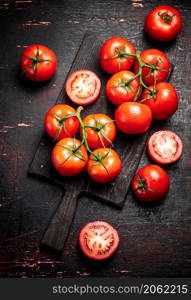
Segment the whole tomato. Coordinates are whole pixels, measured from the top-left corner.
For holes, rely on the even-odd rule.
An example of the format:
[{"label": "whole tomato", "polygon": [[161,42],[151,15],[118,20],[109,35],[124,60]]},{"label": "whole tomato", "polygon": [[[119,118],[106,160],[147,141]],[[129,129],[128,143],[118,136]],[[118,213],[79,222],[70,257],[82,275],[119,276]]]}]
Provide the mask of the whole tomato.
[{"label": "whole tomato", "polygon": [[156,40],[158,40],[162,42],[167,42],[172,40],[178,35],[181,30],[182,26],[182,20],[181,15],[178,10],[177,10],[173,7],[166,5],[161,5],[154,8],[154,9],[150,11],[145,20],[144,28],[147,34],[152,38]]},{"label": "whole tomato", "polygon": [[[114,121],[108,116],[104,114],[91,114],[86,116],[83,120],[84,125],[86,126],[85,129],[85,134],[88,145],[90,149],[94,150],[101,147],[106,147],[110,145],[115,140],[116,136],[116,127]],[[80,132],[82,138],[82,129]]]},{"label": "whole tomato", "polygon": [[109,39],[105,41],[105,42],[101,48],[100,53],[100,62],[102,69],[106,71],[107,73],[111,74],[124,70],[129,70],[133,65],[136,57],[128,55],[129,54],[135,54],[135,50],[134,46],[130,42],[123,38],[119,37],[113,37]]},{"label": "whole tomato", "polygon": [[83,144],[82,146],[80,141],[74,138],[64,138],[57,143],[52,150],[51,159],[53,165],[60,175],[65,176],[74,176],[78,174],[85,168],[88,158],[87,152]]},{"label": "whole tomato", "polygon": [[145,202],[151,202],[160,200],[162,198],[168,193],[170,184],[169,177],[165,170],[160,167],[157,165],[148,165],[138,170],[132,181],[132,188],[137,198]]},{"label": "whole tomato", "polygon": [[126,102],[118,106],[118,107],[115,112],[115,116],[116,124],[120,131],[121,131],[127,134],[139,134],[143,133],[148,130],[152,122],[152,113],[150,109],[147,105],[136,102]]},{"label": "whole tomato", "polygon": [[149,106],[152,112],[154,120],[155,119],[161,120],[165,120],[167,119],[175,113],[178,107],[178,96],[176,92],[176,91],[172,85],[166,82],[161,82],[156,84],[156,91],[154,90],[154,86],[152,85],[148,88],[154,91],[155,91],[153,97],[151,92],[147,89],[145,89],[142,95],[142,99],[141,100],[145,102],[143,103]]},{"label": "whole tomato", "polygon": [[[148,85],[154,84],[155,80],[156,82],[157,83],[163,81],[166,79],[169,73],[170,69],[170,62],[166,54],[163,52],[157,49],[150,49],[143,51],[140,55],[142,62],[150,66],[146,67],[142,67],[142,77],[145,84]],[[138,61],[136,61],[134,67],[134,72],[137,73],[139,69],[139,65]],[[161,69],[154,70],[153,66]]]},{"label": "whole tomato", "polygon": [[118,176],[121,171],[122,167],[122,163],[119,156],[116,151],[110,148],[99,148],[93,151],[93,152],[99,159],[98,161],[92,153],[89,157],[89,159],[87,163],[86,169],[90,177],[95,181],[101,183],[108,183],[112,181]]},{"label": "whole tomato", "polygon": [[[68,105],[62,104],[58,104],[49,109],[49,110],[46,114],[44,122],[45,130],[50,136],[56,140],[59,140],[66,137],[74,137],[78,131],[79,129],[79,122],[77,118],[78,117],[73,116],[76,112],[75,109]],[[68,119],[63,120],[63,118],[71,115],[71,117],[67,118]]]},{"label": "whole tomato", "polygon": [[53,76],[56,70],[57,66],[57,59],[55,53],[50,49],[42,45],[32,45],[26,48],[23,52],[21,56],[20,63],[23,74],[31,80],[33,81],[40,82],[48,80]]},{"label": "whole tomato", "polygon": [[129,71],[121,71],[111,76],[106,85],[106,94],[109,100],[115,105],[119,105],[124,102],[131,101],[135,99],[137,93],[138,93],[137,98],[137,100],[140,96],[142,90],[139,86],[139,80],[138,78],[132,79],[135,75],[133,72]]}]

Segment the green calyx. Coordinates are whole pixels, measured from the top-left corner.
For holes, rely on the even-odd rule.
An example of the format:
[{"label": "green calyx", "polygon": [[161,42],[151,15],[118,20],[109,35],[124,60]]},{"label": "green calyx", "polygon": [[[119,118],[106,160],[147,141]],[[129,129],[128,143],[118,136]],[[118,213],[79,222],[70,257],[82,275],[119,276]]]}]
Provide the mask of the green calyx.
[{"label": "green calyx", "polygon": [[161,13],[157,14],[162,18],[163,21],[170,24],[172,21],[174,15],[170,15],[166,12],[163,13],[159,14]]},{"label": "green calyx", "polygon": [[25,55],[25,57],[33,61],[23,70],[23,71],[21,75],[22,75],[29,69],[33,67],[34,67],[34,73],[36,76],[37,70],[38,72],[38,67],[39,63],[45,62],[47,61],[52,62],[51,60],[47,59],[43,59],[39,58],[40,54],[38,45],[37,48],[36,55],[35,57],[31,56]]}]

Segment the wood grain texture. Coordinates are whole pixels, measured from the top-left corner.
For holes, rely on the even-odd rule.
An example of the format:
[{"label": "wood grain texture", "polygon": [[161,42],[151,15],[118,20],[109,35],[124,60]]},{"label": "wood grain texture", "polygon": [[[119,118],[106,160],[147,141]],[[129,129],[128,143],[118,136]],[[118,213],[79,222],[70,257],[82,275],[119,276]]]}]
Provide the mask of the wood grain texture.
[{"label": "wood grain texture", "polygon": [[[99,184],[92,181],[84,172],[77,176],[71,178],[67,178],[60,176],[55,171],[51,163],[50,158],[51,150],[53,146],[52,140],[44,133],[42,137],[29,169],[29,174],[43,178],[61,185],[65,188],[67,192],[57,210],[43,238],[42,243],[59,251],[62,250],[70,228],[70,225],[74,216],[77,201],[75,198],[82,192],[95,197],[107,203],[122,207],[124,203],[129,186],[135,173],[143,152],[147,138],[148,132],[142,135],[134,137],[118,133],[118,135],[114,145],[121,158],[123,166],[122,172],[114,182],[107,184]],[[105,95],[105,87],[108,77],[101,69],[99,63],[99,53],[103,40],[97,37],[93,34],[87,33],[85,36],[67,77],[77,70],[86,69],[93,71],[98,75],[102,83],[101,93],[99,99],[92,105],[85,108],[85,114],[94,113],[105,113],[113,118],[115,108],[107,99]],[[63,103],[71,105],[71,102],[68,98],[65,89],[65,83],[57,99],[56,103]]]},{"label": "wood grain texture", "polygon": [[[159,4],[159,1],[141,1],[142,7],[135,7],[135,2],[127,0],[95,1],[83,0],[79,2],[75,0],[63,1],[33,1],[29,3],[16,4],[15,1],[4,1],[8,8],[0,10],[1,22],[0,30],[1,34],[0,82],[1,114],[1,167],[0,171],[1,181],[0,220],[0,277],[86,277],[90,276],[125,277],[161,277],[191,277],[191,245],[190,241],[191,223],[191,206],[190,189],[191,183],[190,134],[191,54],[189,50],[191,46],[190,1],[169,0],[165,3],[176,7],[182,13],[184,25],[182,32],[175,41],[164,45],[147,38],[143,31],[144,18],[150,9]],[[28,167],[37,146],[43,130],[43,123],[44,113],[54,104],[87,28],[98,35],[102,35],[105,39],[116,35],[120,35],[130,40],[140,50],[151,48],[159,48],[167,54],[175,67],[171,80],[178,92],[180,101],[178,111],[169,121],[156,123],[157,128],[174,130],[182,138],[184,145],[184,154],[178,162],[166,168],[171,180],[170,192],[164,200],[157,205],[147,206],[140,204],[129,191],[123,210],[118,210],[95,200],[91,197],[81,197],[78,203],[76,214],[64,250],[60,255],[40,249],[40,241],[45,230],[55,211],[63,192],[59,187],[26,176]],[[79,231],[84,224],[97,219],[101,219],[109,222],[119,231],[121,238],[119,250],[112,259],[101,264],[87,260],[81,253],[77,246],[77,238]],[[41,43],[53,49],[57,54],[59,62],[59,67],[55,76],[51,81],[41,85],[31,83],[19,77],[18,63],[21,52],[28,44]],[[144,151],[139,167],[151,162]]]}]

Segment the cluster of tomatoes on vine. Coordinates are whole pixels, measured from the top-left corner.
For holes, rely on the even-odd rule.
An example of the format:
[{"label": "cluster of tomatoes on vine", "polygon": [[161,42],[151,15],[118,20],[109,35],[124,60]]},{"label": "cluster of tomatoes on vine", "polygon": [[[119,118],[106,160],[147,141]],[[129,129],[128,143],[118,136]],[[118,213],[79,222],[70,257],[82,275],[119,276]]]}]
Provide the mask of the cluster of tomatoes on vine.
[{"label": "cluster of tomatoes on vine", "polygon": [[[149,49],[142,52],[137,51],[131,42],[121,37],[113,37],[105,41],[100,50],[100,64],[103,70],[111,75],[105,87],[106,98],[116,107],[113,120],[107,115],[100,113],[90,114],[82,119],[81,112],[84,106],[91,104],[99,98],[101,87],[101,82],[98,76],[90,70],[79,70],[70,75],[66,82],[66,92],[70,100],[79,106],[76,110],[67,104],[58,104],[49,109],[45,117],[45,130],[56,143],[52,151],[51,160],[56,170],[63,176],[76,176],[85,168],[92,179],[100,183],[108,183],[112,181],[120,174],[122,167],[122,162],[117,152],[112,147],[117,134],[117,129],[126,134],[141,134],[147,131],[151,125],[153,119],[158,120],[166,120],[174,114],[178,107],[178,96],[175,89],[170,83],[166,82],[171,68],[171,64],[166,54],[158,49]],[[151,202],[161,199],[168,192],[170,182],[167,172],[158,165],[154,164],[141,168],[134,177],[132,181],[132,188],[136,196],[143,201]],[[41,45],[31,45],[24,51],[21,60],[21,66],[25,75],[33,81],[42,81],[50,79],[56,70],[57,61],[55,53],[51,50]],[[174,39],[181,29],[181,18],[179,13],[176,9],[165,5],[154,8],[148,15],[145,21],[145,30],[151,37],[164,42]],[[175,162],[182,154],[182,142],[176,133],[166,130],[155,132],[148,140],[148,154],[153,161],[163,165]],[[111,233],[111,238],[106,246],[110,249],[110,256],[117,247],[119,240],[117,233],[109,224],[102,222],[89,225],[89,230],[100,236],[100,246],[102,242],[101,233],[109,226]],[[99,259],[94,250],[92,239],[88,239],[86,230],[81,230],[80,241],[82,249],[89,257]],[[104,250],[100,256],[100,259],[106,258],[109,252]],[[86,238],[85,247],[83,242]],[[100,247],[97,251],[101,253]]]}]

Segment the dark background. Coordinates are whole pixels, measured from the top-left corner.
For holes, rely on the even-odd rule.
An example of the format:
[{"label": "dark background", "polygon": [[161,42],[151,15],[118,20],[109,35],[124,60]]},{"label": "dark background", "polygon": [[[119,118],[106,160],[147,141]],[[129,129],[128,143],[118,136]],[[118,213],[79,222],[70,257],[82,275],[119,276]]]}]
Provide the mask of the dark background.
[{"label": "dark background", "polygon": [[[165,4],[173,5],[182,13],[184,25],[182,32],[175,41],[164,45],[153,41],[145,36],[143,29],[144,19],[149,10],[163,1],[156,1],[127,0],[121,1],[89,1],[85,0],[47,1],[28,0],[22,1],[0,1],[0,89],[1,107],[0,112],[1,152],[1,166],[0,170],[1,182],[0,221],[0,277],[72,277],[89,276],[118,277],[189,277],[191,273],[191,191],[190,122],[191,68],[191,1],[165,1]],[[64,192],[58,187],[27,176],[27,170],[43,131],[43,121],[45,112],[54,104],[83,37],[87,30],[107,38],[118,35],[128,39],[140,50],[151,48],[158,48],[165,51],[175,66],[171,81],[178,91],[180,102],[179,109],[171,119],[161,124],[161,128],[172,129],[181,136],[184,144],[184,153],[178,162],[166,168],[171,178],[171,188],[167,197],[158,205],[144,206],[135,199],[130,191],[123,209],[119,210],[105,205],[90,198],[82,197],[79,202],[76,213],[68,239],[63,252],[59,255],[53,252],[40,250],[40,240]],[[80,228],[88,222],[99,219],[107,221],[117,228],[122,238],[118,252],[110,259],[99,263],[86,259],[77,247],[77,236]],[[37,43],[44,44],[55,51],[59,61],[57,73],[53,79],[45,84],[33,84],[20,77],[18,64],[21,53],[26,46]],[[144,152],[140,166],[151,163]]]}]

